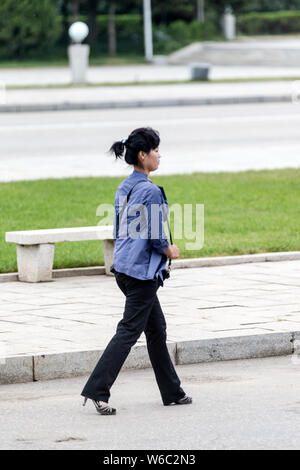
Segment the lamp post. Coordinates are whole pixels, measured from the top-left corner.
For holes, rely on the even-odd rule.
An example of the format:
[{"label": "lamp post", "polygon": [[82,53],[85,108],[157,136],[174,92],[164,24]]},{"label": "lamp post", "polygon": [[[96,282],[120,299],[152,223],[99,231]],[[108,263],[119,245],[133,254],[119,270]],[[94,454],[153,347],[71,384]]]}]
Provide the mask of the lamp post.
[{"label": "lamp post", "polygon": [[68,48],[68,55],[71,68],[72,76],[72,83],[82,83],[86,81],[86,74],[88,67],[89,60],[90,46],[86,44],[81,44],[82,41],[88,36],[89,32],[89,28],[85,23],[81,22],[74,22],[69,29],[69,35],[75,44],[70,45]]},{"label": "lamp post", "polygon": [[152,21],[151,4],[151,0],[145,0],[143,1],[144,9],[144,34],[145,52],[145,56],[147,61],[152,61],[153,57],[153,49],[152,28]]},{"label": "lamp post", "polygon": [[235,16],[232,11],[232,9],[230,5],[226,5],[225,9],[221,22],[222,22],[223,34],[226,40],[231,40],[235,39],[236,31],[236,20]]}]

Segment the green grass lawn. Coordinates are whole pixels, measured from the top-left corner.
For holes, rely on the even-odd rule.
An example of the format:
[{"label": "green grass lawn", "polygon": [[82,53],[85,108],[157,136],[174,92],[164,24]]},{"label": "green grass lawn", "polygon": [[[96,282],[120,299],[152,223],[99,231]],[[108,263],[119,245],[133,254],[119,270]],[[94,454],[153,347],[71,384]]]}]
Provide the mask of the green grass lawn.
[{"label": "green grass lawn", "polygon": [[[185,249],[186,240],[174,240],[180,250],[181,258],[230,255],[253,253],[300,250],[300,169],[288,169],[279,170],[248,171],[235,173],[196,173],[189,175],[161,176],[151,176],[154,182],[164,186],[170,205],[175,203],[186,204],[204,203],[204,247],[198,251],[189,251]],[[55,179],[7,183],[0,183],[0,225],[1,229],[0,248],[0,272],[17,272],[16,245],[4,241],[6,231],[98,225],[100,219],[96,214],[97,206],[102,203],[113,203],[115,190],[124,177],[112,178],[77,178]],[[102,243],[97,241],[87,242],[63,243],[57,244],[55,250],[54,268],[103,265]]]}]

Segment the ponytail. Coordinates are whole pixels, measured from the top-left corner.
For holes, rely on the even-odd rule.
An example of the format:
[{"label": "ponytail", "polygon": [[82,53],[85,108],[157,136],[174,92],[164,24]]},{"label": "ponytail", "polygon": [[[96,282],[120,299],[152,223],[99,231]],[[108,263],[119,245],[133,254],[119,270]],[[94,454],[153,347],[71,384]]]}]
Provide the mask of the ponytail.
[{"label": "ponytail", "polygon": [[116,159],[120,158],[121,159],[124,153],[125,147],[125,143],[122,142],[124,141],[116,141],[111,147],[109,151],[114,154],[115,154]]}]

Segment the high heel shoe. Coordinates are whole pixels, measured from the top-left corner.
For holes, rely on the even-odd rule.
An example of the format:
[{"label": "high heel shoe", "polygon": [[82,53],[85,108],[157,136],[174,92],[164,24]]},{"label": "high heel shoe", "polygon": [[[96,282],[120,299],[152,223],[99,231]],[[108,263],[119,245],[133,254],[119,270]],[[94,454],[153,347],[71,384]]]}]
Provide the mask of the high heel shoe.
[{"label": "high heel shoe", "polygon": [[[97,412],[102,415],[115,415],[116,413],[116,409],[111,407],[108,405],[104,405],[100,403],[100,401],[95,400],[91,399],[95,407]],[[85,406],[88,399],[89,398],[85,397],[84,398],[83,406]]]},{"label": "high heel shoe", "polygon": [[192,402],[192,398],[186,395],[180,399],[174,401],[170,403],[164,404],[165,406],[169,406],[175,404],[183,405],[184,404],[191,404]]}]

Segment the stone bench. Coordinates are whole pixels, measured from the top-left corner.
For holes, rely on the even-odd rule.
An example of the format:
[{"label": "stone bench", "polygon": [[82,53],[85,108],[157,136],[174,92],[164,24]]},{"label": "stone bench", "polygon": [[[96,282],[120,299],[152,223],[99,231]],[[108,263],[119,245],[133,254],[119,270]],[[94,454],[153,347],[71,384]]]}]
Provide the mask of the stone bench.
[{"label": "stone bench", "polygon": [[33,230],[22,231],[6,232],[5,241],[17,244],[17,251],[18,275],[20,281],[31,282],[48,281],[52,279],[52,271],[54,255],[55,243],[64,242],[99,240],[103,240],[103,248],[106,274],[110,274],[110,267],[113,262],[113,251],[114,247],[113,230],[113,226],[94,226],[90,227],[63,228],[55,229]]}]

